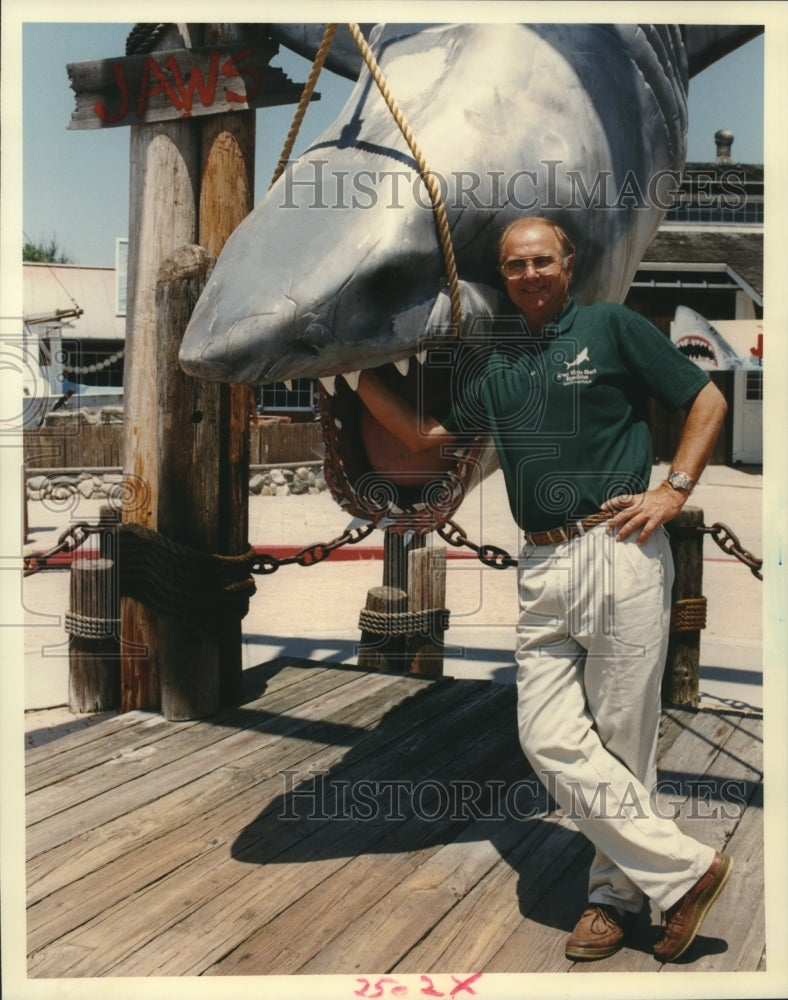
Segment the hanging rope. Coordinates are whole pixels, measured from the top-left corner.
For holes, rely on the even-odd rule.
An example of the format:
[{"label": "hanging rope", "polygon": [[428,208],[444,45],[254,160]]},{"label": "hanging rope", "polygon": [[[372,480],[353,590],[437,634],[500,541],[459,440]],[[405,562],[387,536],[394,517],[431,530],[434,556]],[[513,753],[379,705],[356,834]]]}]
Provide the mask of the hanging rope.
[{"label": "hanging rope", "polygon": [[[348,28],[360,51],[366,65],[409,147],[432,202],[438,236],[443,256],[451,304],[452,324],[455,334],[459,333],[462,317],[459,282],[454,251],[448,219],[439,184],[430,170],[425,157],[402,110],[391,92],[384,75],[358,25],[354,23],[348,23]],[[271,186],[280,177],[286,167],[318,78],[338,25],[328,24],[296,110],[292,124],[272,179]]]},{"label": "hanging rope", "polygon": [[295,112],[293,121],[285,141],[284,146],[269,186],[273,186],[284,171],[290,156],[325,60],[333,40],[338,24],[327,24],[323,38],[314,59],[311,70]]},{"label": "hanging rope", "polygon": [[452,321],[455,333],[459,333],[462,316],[458,275],[448,219],[439,184],[430,170],[423,153],[402,111],[390,90],[383,74],[371,50],[358,25],[350,22],[348,27],[376,84],[410,149],[432,201],[440,244],[443,254],[451,301]]}]

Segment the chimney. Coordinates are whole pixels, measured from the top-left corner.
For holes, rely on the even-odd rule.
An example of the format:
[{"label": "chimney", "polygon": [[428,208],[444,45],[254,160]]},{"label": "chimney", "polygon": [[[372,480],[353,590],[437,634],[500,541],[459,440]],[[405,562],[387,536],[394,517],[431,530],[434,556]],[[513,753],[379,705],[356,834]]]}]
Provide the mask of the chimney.
[{"label": "chimney", "polygon": [[716,132],[714,137],[717,150],[716,159],[716,165],[722,165],[729,164],[733,162],[730,155],[731,150],[731,146],[734,140],[734,134],[729,130],[723,129]]}]

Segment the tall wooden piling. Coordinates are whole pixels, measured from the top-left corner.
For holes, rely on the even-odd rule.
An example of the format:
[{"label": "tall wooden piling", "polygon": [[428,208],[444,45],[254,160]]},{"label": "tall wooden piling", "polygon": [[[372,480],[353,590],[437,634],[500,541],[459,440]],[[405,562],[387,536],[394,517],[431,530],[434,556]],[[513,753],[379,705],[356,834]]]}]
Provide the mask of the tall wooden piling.
[{"label": "tall wooden piling", "polygon": [[705,624],[705,601],[702,596],[703,572],[703,535],[699,529],[703,526],[703,511],[699,508],[685,506],[678,516],[667,524],[675,570],[675,575],[672,593],[673,615],[661,696],[664,702],[694,709],[699,705],[700,641],[702,628]]}]

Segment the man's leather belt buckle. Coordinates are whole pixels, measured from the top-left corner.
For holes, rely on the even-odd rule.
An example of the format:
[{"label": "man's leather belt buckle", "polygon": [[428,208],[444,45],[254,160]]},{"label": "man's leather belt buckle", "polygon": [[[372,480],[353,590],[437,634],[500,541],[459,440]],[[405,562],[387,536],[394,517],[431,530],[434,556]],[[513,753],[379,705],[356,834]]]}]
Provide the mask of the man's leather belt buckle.
[{"label": "man's leather belt buckle", "polygon": [[559,527],[542,532],[524,532],[525,543],[537,546],[544,545],[557,545],[583,535],[591,528],[605,522],[612,516],[612,512],[599,512],[577,522],[572,523],[564,527]]}]

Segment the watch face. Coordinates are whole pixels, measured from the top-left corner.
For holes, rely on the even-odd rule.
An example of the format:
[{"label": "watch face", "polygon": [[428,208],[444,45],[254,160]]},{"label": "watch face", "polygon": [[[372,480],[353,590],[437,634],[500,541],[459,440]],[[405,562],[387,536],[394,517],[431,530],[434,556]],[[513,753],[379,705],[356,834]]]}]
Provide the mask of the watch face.
[{"label": "watch face", "polygon": [[668,481],[674,488],[691,491],[694,484],[690,478],[685,473],[675,472],[668,475]]}]

